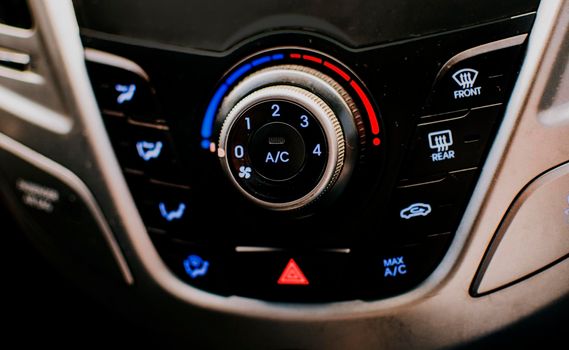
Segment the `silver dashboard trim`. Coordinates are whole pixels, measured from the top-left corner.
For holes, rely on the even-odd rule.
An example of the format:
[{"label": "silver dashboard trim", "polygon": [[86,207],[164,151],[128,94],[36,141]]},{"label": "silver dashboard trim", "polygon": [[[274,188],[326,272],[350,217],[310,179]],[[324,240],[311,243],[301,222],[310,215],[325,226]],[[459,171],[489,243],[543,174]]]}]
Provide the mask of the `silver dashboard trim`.
[{"label": "silver dashboard trim", "polygon": [[539,118],[543,124],[549,127],[565,126],[569,124],[569,102],[561,104],[544,111],[540,112]]},{"label": "silver dashboard trim", "polygon": [[235,248],[235,252],[240,253],[253,253],[272,252],[276,252],[284,250],[280,248],[266,247],[246,246],[236,246]]},{"label": "silver dashboard trim", "polygon": [[151,80],[148,75],[139,65],[132,61],[116,55],[98,50],[89,48],[84,49],[85,55],[85,59],[92,62],[116,67],[122,69],[129,71],[136,74],[141,77],[147,81]]},{"label": "silver dashboard trim", "polygon": [[452,57],[442,66],[435,79],[435,83],[454,65],[459,62],[466,59],[479,55],[493,51],[510,47],[522,44],[526,39],[528,35],[526,34],[522,34],[520,35],[514,36],[478,46],[472,48],[465,51],[463,51]]},{"label": "silver dashboard trim", "polygon": [[30,55],[23,53],[3,48],[0,48],[0,61],[8,63],[13,63],[21,65],[26,65],[30,64],[31,60]]},{"label": "silver dashboard trim", "polygon": [[[527,201],[532,198],[533,194],[551,183],[567,177],[569,174],[569,163],[565,163],[548,171],[532,180],[518,195],[507,212],[490,244],[476,276],[473,281],[471,289],[471,293],[475,296],[485,295],[496,291],[529,278],[537,272],[543,269],[561,261],[569,256],[569,251],[565,256],[554,258],[556,256],[547,256],[547,258],[551,258],[548,264],[542,264],[544,259],[532,265],[535,269],[524,270],[525,274],[518,272],[518,275],[514,274],[508,278],[509,282],[505,283],[498,281],[492,281],[492,278],[488,276],[488,271],[494,257],[499,249],[502,249],[500,255],[512,257],[513,250],[520,247],[514,247],[504,248],[500,246],[507,234],[514,235],[517,233],[511,227],[518,214]],[[561,244],[561,241],[551,240],[557,244]],[[528,259],[527,255],[523,255],[525,259]],[[532,249],[540,248],[533,246]],[[516,262],[513,258],[512,263]],[[495,271],[492,275],[496,275]]]},{"label": "silver dashboard trim", "polygon": [[12,115],[17,116],[23,120],[36,125],[57,134],[65,134],[69,133],[73,125],[71,120],[64,115],[46,107],[42,104],[36,102],[10,90],[0,86],[0,109]]}]

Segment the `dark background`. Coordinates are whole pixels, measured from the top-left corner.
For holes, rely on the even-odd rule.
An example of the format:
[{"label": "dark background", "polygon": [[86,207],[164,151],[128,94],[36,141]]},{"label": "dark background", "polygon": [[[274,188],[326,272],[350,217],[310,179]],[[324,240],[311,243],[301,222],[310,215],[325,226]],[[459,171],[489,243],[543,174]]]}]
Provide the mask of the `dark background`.
[{"label": "dark background", "polygon": [[93,35],[97,32],[101,34],[110,34],[138,41],[152,42],[184,48],[215,51],[224,51],[243,39],[272,30],[287,29],[321,33],[337,40],[345,45],[355,48],[425,35],[452,29],[456,29],[506,18],[537,10],[538,0],[497,1],[493,0],[464,1],[460,0],[438,0],[434,1],[416,0],[355,0],[331,2],[327,0],[213,0],[201,1],[179,0],[115,0],[111,1],[91,0],[74,0],[78,21],[84,34]]}]

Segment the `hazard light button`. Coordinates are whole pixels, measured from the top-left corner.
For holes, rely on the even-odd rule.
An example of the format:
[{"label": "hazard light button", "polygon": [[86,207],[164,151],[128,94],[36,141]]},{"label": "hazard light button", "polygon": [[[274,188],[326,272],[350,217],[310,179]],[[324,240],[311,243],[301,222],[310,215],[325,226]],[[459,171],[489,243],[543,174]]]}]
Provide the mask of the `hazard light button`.
[{"label": "hazard light button", "polygon": [[300,268],[294,260],[295,259],[290,259],[277,282],[278,284],[283,285],[309,285],[309,282]]},{"label": "hazard light button", "polygon": [[346,252],[330,251],[302,252],[274,251],[249,251],[237,253],[230,275],[234,277],[232,283],[235,289],[235,294],[240,296],[273,301],[308,302],[321,302],[353,299],[352,288],[355,279],[352,266],[352,255]]}]

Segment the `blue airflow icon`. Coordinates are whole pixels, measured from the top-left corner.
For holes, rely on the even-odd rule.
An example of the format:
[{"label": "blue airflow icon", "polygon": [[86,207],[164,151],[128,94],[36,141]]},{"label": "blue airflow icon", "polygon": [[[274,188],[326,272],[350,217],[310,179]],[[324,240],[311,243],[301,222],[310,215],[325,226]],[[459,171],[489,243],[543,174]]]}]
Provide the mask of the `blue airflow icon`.
[{"label": "blue airflow icon", "polygon": [[186,209],[186,205],[184,203],[180,203],[177,208],[178,209],[172,210],[168,210],[165,203],[161,202],[160,201],[159,206],[160,214],[166,221],[171,222],[175,220],[178,220],[182,218],[184,214]]}]

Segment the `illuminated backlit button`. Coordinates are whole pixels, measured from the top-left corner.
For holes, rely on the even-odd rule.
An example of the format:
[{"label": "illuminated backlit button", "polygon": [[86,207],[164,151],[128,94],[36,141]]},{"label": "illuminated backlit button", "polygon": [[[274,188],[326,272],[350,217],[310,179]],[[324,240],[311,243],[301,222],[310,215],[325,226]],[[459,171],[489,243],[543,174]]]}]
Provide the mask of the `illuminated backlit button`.
[{"label": "illuminated backlit button", "polygon": [[202,244],[187,242],[179,239],[173,240],[164,235],[153,235],[153,242],[161,252],[165,252],[163,256],[164,261],[173,273],[194,287],[217,294],[228,295],[229,282],[230,278],[226,268],[231,265],[227,258],[228,252],[222,247],[212,247]]},{"label": "illuminated backlit button", "polygon": [[484,45],[469,50],[459,54],[445,64],[438,74],[426,108],[432,113],[446,112],[505,102],[511,90],[515,76],[521,62],[523,46],[519,45],[525,40],[523,35],[503,40],[499,43],[492,43],[488,46]]},{"label": "illuminated backlit button", "polygon": [[429,275],[441,260],[453,235],[446,234],[431,237],[423,240],[418,244],[389,248],[385,248],[381,251],[376,251],[360,252],[359,256],[360,260],[358,264],[361,268],[361,284],[359,288],[360,297],[372,299],[398,294],[412,289]]},{"label": "illuminated backlit button", "polygon": [[126,169],[136,172],[142,172],[147,176],[154,179],[167,182],[180,183],[184,178],[181,173],[177,164],[177,158],[175,154],[171,137],[168,129],[161,126],[147,127],[129,123],[125,123],[123,127],[123,135],[114,134],[115,143],[115,150],[122,166]]},{"label": "illuminated backlit button", "polygon": [[422,123],[418,125],[414,141],[404,167],[404,173],[403,177],[412,181],[419,180],[432,175],[443,175],[448,172],[475,167],[479,166],[495,128],[496,123],[499,119],[503,110],[503,105],[494,105],[480,108],[475,108],[468,112],[449,113],[444,115],[434,116],[422,119]]},{"label": "illuminated backlit button", "polygon": [[185,187],[162,184],[158,184],[147,182],[143,177],[135,176],[128,176],[127,180],[135,197],[136,202],[142,217],[147,227],[154,232],[159,232],[166,233],[171,236],[183,237],[188,232],[187,228],[193,214],[192,205],[193,204],[190,190]]},{"label": "illuminated backlit button", "polygon": [[245,249],[237,251],[235,259],[231,265],[233,280],[236,295],[267,300],[290,301],[310,301],[351,300],[353,290],[354,280],[359,273],[352,263],[352,255],[348,252],[324,251],[320,250],[316,251],[296,252],[268,248],[240,247]]},{"label": "illuminated backlit button", "polygon": [[154,91],[143,72],[135,72],[115,67],[88,61],[87,66],[100,109],[105,112],[125,115],[130,118],[139,119],[146,122],[161,119],[158,111],[157,102],[154,95]]},{"label": "illuminated backlit button", "polygon": [[277,282],[280,285],[308,285],[309,282],[300,268],[294,260],[295,259],[290,259]]},{"label": "illuminated backlit button", "polygon": [[195,279],[204,276],[208,273],[210,262],[204,259],[200,256],[195,254],[190,254],[183,262],[184,269],[186,273],[190,278]]},{"label": "illuminated backlit button", "polygon": [[429,235],[450,232],[454,229],[460,218],[459,214],[469,196],[477,170],[470,170],[452,173],[445,177],[424,183],[411,183],[400,186],[394,192],[390,207],[391,224],[388,226],[396,228],[397,238],[406,241],[412,241],[418,237],[424,237]]}]

